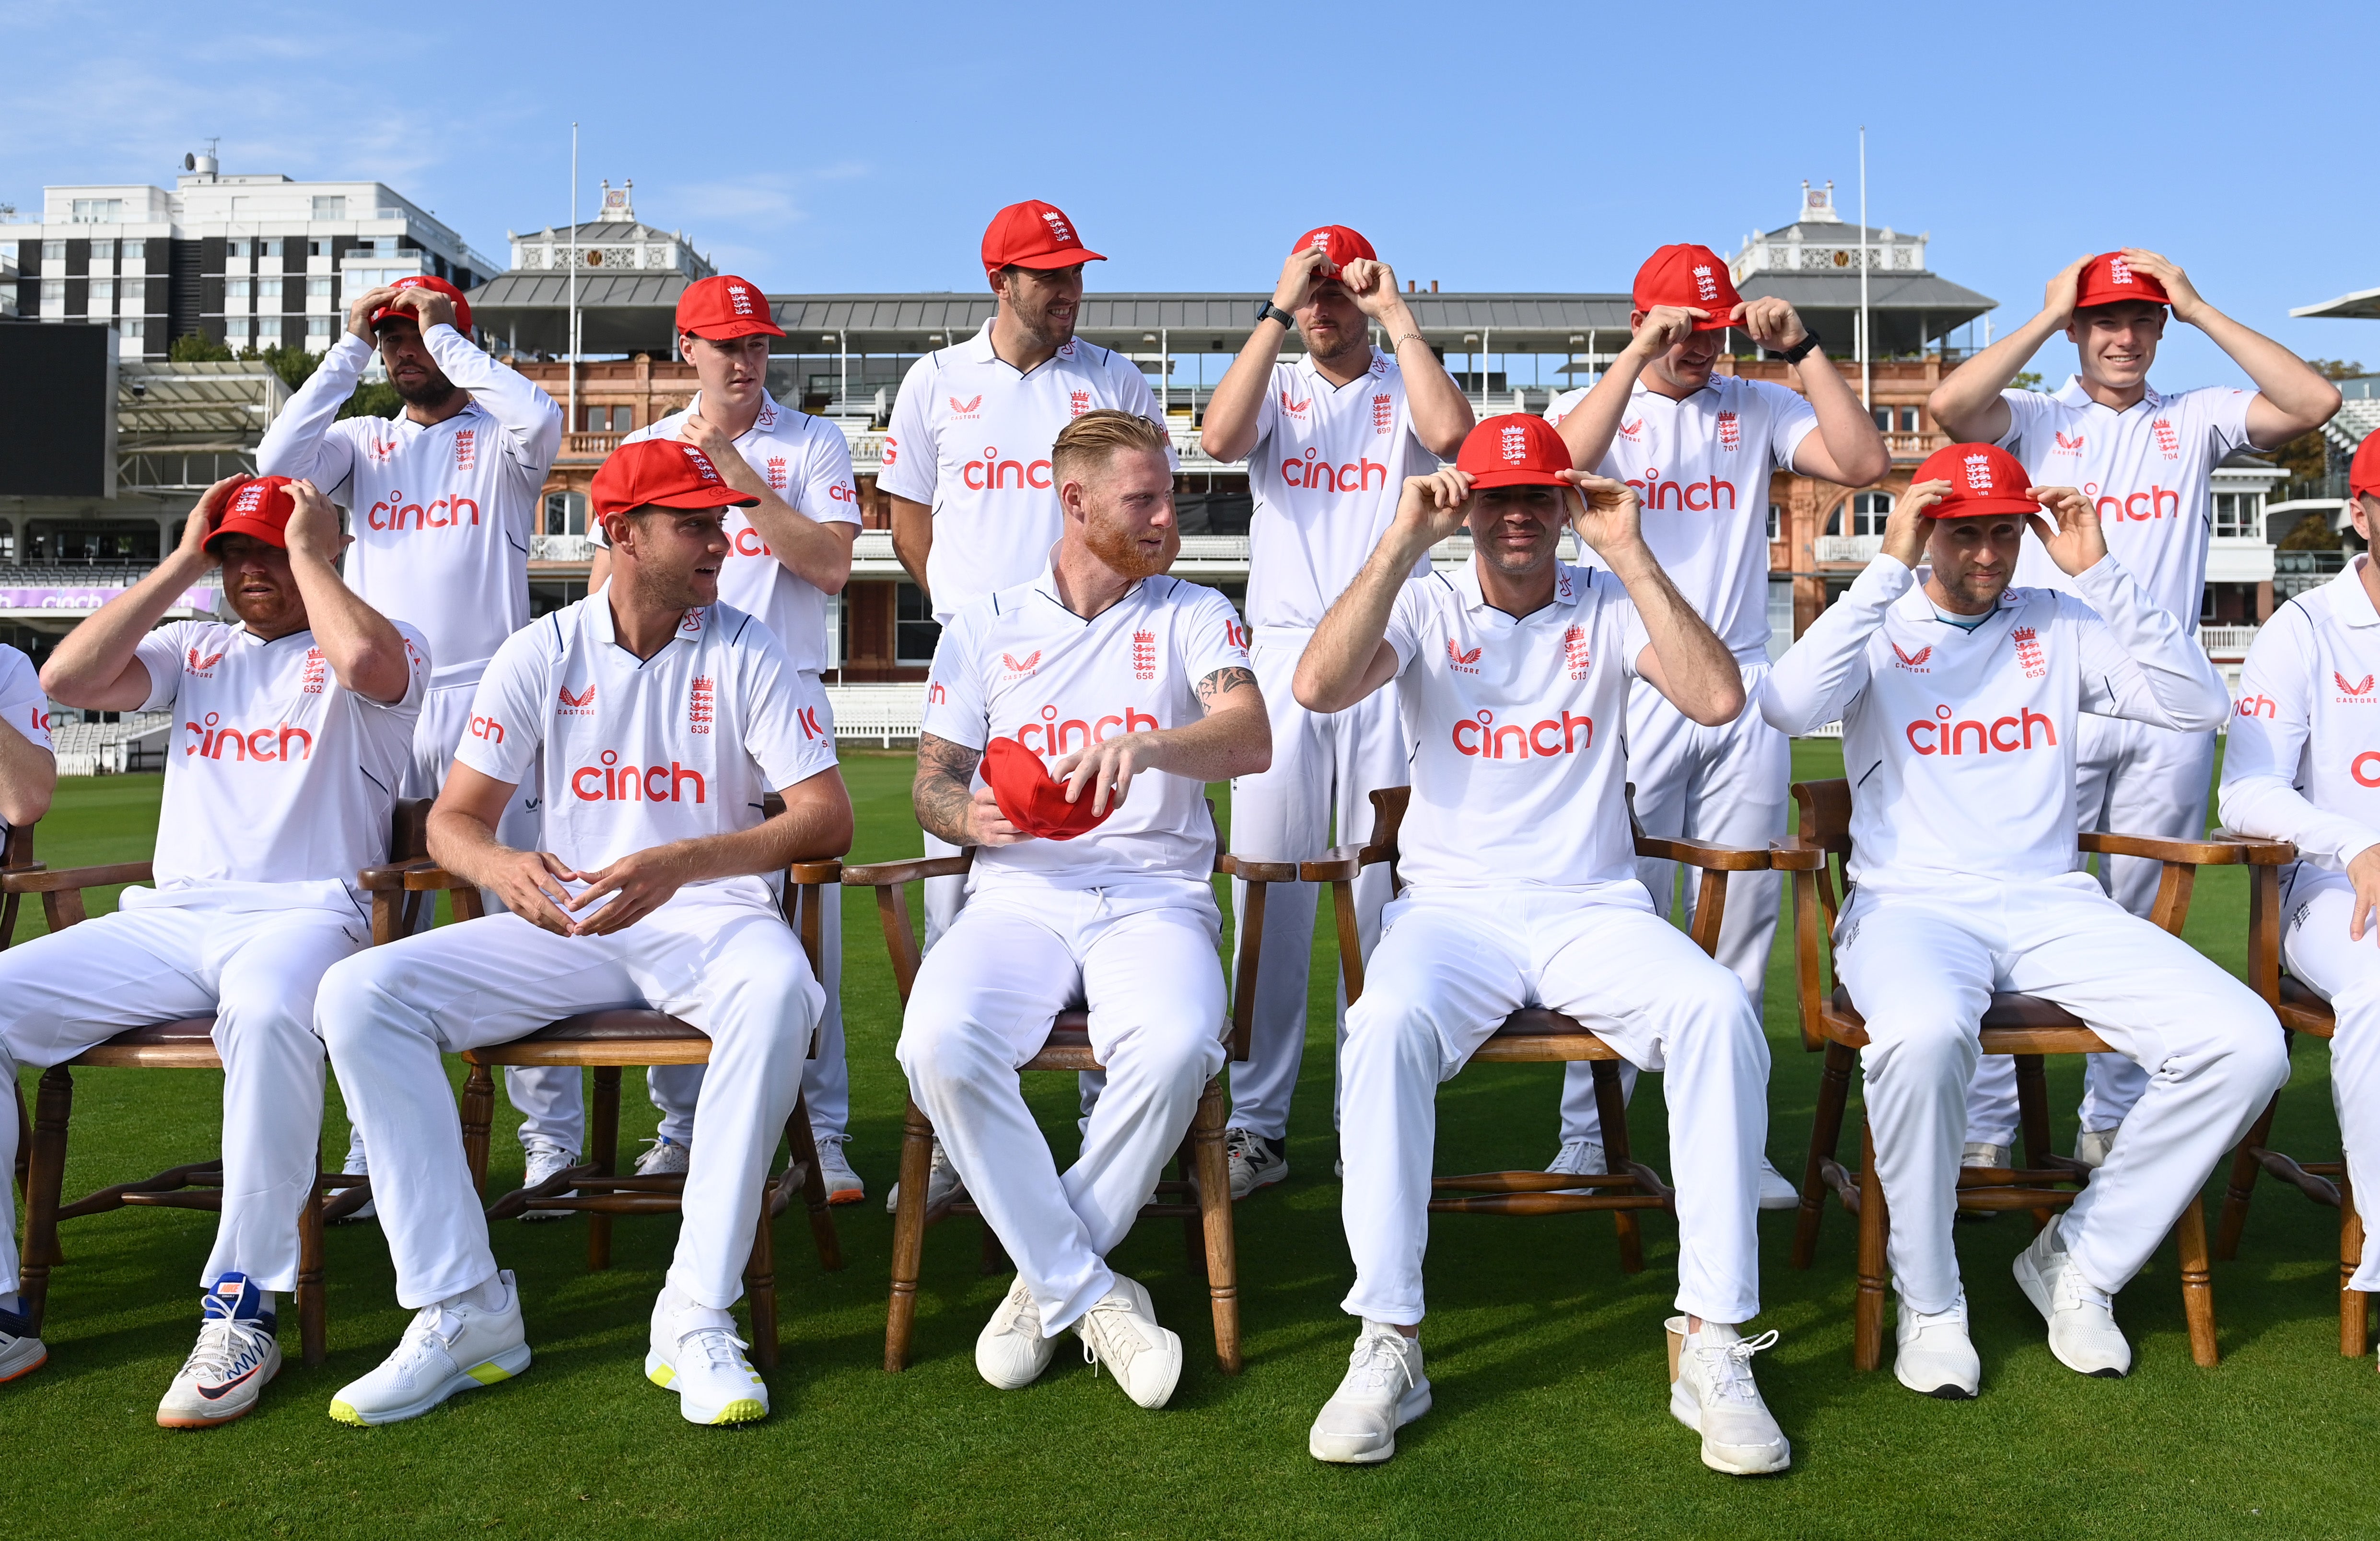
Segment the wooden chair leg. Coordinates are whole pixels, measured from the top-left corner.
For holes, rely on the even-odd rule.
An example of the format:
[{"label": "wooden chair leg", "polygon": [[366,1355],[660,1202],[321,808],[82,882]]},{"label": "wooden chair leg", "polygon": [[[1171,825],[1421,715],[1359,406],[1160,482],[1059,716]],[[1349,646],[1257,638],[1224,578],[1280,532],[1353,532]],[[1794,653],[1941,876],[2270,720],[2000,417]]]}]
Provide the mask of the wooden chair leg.
[{"label": "wooden chair leg", "polygon": [[2261,1170],[2257,1156],[2267,1145],[2279,1098],[2277,1092],[2235,1151],[2221,1211],[2214,1256],[2227,1262],[2236,1257],[2253,1189]]},{"label": "wooden chair leg", "polygon": [[[2012,1055],[2019,1096],[2020,1122],[2027,1167],[2037,1170],[2050,1167],[2053,1154],[2043,1055]],[[2036,1233],[2046,1227],[2053,1212],[2044,1207],[2031,1211]]]},{"label": "wooden chair leg", "polygon": [[761,1370],[775,1370],[779,1361],[780,1341],[773,1252],[773,1207],[770,1182],[764,1174],[754,1239],[745,1275],[747,1295],[749,1304],[751,1341],[754,1357]]},{"label": "wooden chair leg", "polygon": [[61,1260],[56,1242],[57,1214],[62,1199],[63,1175],[73,1093],[72,1074],[64,1065],[52,1067],[42,1075],[37,1091],[28,1181],[27,1223],[21,1255],[19,1293],[37,1335],[43,1322],[49,1277],[53,1265]]},{"label": "wooden chair leg", "polygon": [[[623,1069],[618,1065],[593,1067],[593,1096],[589,1122],[586,1159],[593,1161],[603,1178],[618,1175],[619,1135]],[[588,1269],[601,1272],[611,1267],[613,1215],[598,1211],[588,1211]]]},{"label": "wooden chair leg", "polygon": [[844,1266],[838,1234],[822,1174],[804,1095],[799,1091],[786,1127],[786,1137],[794,1162],[802,1173],[802,1186],[811,1232],[822,1269],[838,1272]]},{"label": "wooden chair leg", "polygon": [[1871,1126],[1864,1114],[1862,1135],[1862,1164],[1857,1258],[1857,1289],[1854,1312],[1854,1369],[1871,1372],[1880,1367],[1884,1302],[1888,1281],[1888,1243],[1889,1227],[1888,1206],[1878,1171]]},{"label": "wooden chair leg", "polygon": [[[1599,1060],[1590,1062],[1608,1171],[1626,1173],[1632,1156],[1626,1113],[1616,1061]],[[1612,1210],[1622,1270],[1629,1273],[1642,1271],[1644,1265],[1640,1230],[1634,1210]]]},{"label": "wooden chair leg", "polygon": [[921,1268],[932,1136],[931,1125],[913,1101],[906,1102],[891,1266],[891,1286],[885,1347],[885,1370],[896,1373],[905,1368],[914,1322],[917,1287]]},{"label": "wooden chair leg", "polygon": [[1236,1278],[1236,1251],[1224,1140],[1228,1114],[1219,1077],[1207,1083],[1193,1124],[1193,1133],[1205,1269],[1208,1283],[1218,1360],[1224,1374],[1239,1374],[1243,1365]]},{"label": "wooden chair leg", "polygon": [[2368,1295],[2350,1287],[2350,1281],[2360,1264],[2364,1245],[2364,1227],[2345,1172],[2338,1178],[2341,1217],[2339,1250],[2339,1307],[2340,1350],[2343,1356],[2361,1358],[2370,1347]]},{"label": "wooden chair leg", "polygon": [[475,1189],[482,1205],[486,1203],[490,1135],[493,1113],[493,1084],[490,1069],[485,1064],[469,1066],[459,1109],[465,1151]]},{"label": "wooden chair leg", "polygon": [[1831,1041],[1827,1044],[1811,1143],[1803,1185],[1791,1264],[1796,1269],[1807,1269],[1813,1263],[1828,1189],[1822,1170],[1825,1163],[1837,1159],[1852,1072],[1856,1061],[1856,1050]]},{"label": "wooden chair leg", "polygon": [[2197,1195],[2192,1195],[2178,1219],[2174,1232],[2182,1281],[2184,1307],[2193,1361],[2202,1367],[2215,1367],[2219,1362],[2208,1244],[2203,1205]]},{"label": "wooden chair leg", "polygon": [[299,1213],[300,1252],[296,1293],[303,1365],[310,1368],[321,1365],[327,1358],[326,1303],[324,1282],[323,1210],[328,1198],[318,1183],[322,1174],[318,1157],[317,1185],[310,1189]]},{"label": "wooden chair leg", "polygon": [[27,1188],[30,1159],[31,1122],[23,1096],[21,1085],[12,1081],[11,1088],[17,1122],[17,1140],[14,1164],[14,1180],[18,1189],[21,1209]]}]

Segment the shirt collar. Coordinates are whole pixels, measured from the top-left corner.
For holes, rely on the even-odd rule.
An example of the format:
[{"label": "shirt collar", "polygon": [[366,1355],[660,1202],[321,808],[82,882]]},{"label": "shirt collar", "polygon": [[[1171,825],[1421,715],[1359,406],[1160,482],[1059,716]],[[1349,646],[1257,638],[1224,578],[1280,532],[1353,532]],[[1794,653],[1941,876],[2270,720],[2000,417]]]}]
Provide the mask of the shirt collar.
[{"label": "shirt collar", "polygon": [[[1491,609],[1512,624],[1520,624],[1544,612],[1533,612],[1530,616],[1514,618],[1486,601],[1477,574],[1475,556],[1457,567],[1447,578],[1468,612]],[[1575,608],[1582,601],[1589,586],[1587,572],[1556,559],[1555,592],[1548,607]]]},{"label": "shirt collar", "polygon": [[[2080,377],[2071,374],[2065,385],[2053,395],[2055,399],[2067,406],[2079,408],[2099,407],[2112,412],[2090,396]],[[2140,403],[2136,404],[2155,410],[2162,407],[2166,398],[2152,385],[2148,385]]]},{"label": "shirt collar", "polygon": [[[1921,566],[1914,571],[1915,580],[1908,590],[1892,603],[1891,612],[1907,621],[1941,624],[1934,602],[1924,587],[1930,575],[1930,566]],[[2014,607],[2018,601],[2011,597],[2015,588],[2013,585],[1999,594],[1991,615]]]},{"label": "shirt collar", "polygon": [[[751,428],[735,437],[732,442],[739,444],[757,433],[773,429],[777,419],[783,410],[764,386],[759,410]],[[698,389],[684,411],[684,416],[698,415],[701,407],[701,394]]]},{"label": "shirt collar", "polygon": [[670,646],[700,634],[702,623],[698,618],[692,632],[687,629],[688,617],[701,617],[703,612],[698,609],[685,612],[670,640],[650,659],[640,659],[619,641],[608,599],[609,578],[606,585],[589,596],[586,601],[587,614],[582,624],[598,645],[597,657],[617,660],[633,668],[641,668],[663,657]]},{"label": "shirt collar", "polygon": [[991,342],[994,320],[987,320],[978,334],[962,345],[962,349],[970,361],[980,364],[993,361],[997,357]]},{"label": "shirt collar", "polygon": [[[1292,367],[1300,377],[1310,382],[1318,382],[1322,389],[1333,391],[1344,388],[1332,384],[1316,367],[1311,352],[1297,356]],[[1385,365],[1392,360],[1375,346],[1371,350],[1371,363],[1366,372],[1349,382],[1350,386],[1380,378],[1386,373]]]},{"label": "shirt collar", "polygon": [[[1045,564],[1032,584],[1033,589],[1048,599],[1062,612],[1081,624],[1087,625],[1099,617],[1085,618],[1074,612],[1062,596],[1055,579],[1054,565],[1060,545],[1053,545],[1050,550]],[[1144,578],[1134,582],[1114,604],[1100,613],[1103,617],[1137,596],[1148,580]]]},{"label": "shirt collar", "polygon": [[2345,568],[2330,584],[2333,613],[2342,624],[2355,628],[2380,625],[2380,617],[2362,579],[2362,565],[2371,560],[2367,553],[2360,553],[2350,560]]}]

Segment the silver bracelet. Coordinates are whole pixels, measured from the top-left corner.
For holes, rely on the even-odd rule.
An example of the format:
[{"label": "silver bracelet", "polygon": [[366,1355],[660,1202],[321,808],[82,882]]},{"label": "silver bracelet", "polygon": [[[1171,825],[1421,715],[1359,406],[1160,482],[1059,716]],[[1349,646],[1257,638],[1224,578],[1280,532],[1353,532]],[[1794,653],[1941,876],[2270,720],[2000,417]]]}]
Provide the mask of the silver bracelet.
[{"label": "silver bracelet", "polygon": [[1402,334],[1392,341],[1391,348],[1392,354],[1402,347],[1402,342],[1406,340],[1422,340],[1427,346],[1421,334],[1416,330]]}]

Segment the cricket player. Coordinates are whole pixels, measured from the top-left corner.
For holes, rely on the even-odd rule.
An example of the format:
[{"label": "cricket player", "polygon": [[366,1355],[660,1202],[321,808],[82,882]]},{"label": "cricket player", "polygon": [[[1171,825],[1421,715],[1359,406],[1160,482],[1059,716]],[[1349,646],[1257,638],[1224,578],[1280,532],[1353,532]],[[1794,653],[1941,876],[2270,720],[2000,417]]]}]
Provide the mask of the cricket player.
[{"label": "cricket player", "polygon": [[[1235,851],[1318,855],[1333,844],[1369,838],[1372,790],[1406,784],[1408,751],[1392,698],[1378,693],[1337,714],[1312,714],[1295,701],[1289,681],[1314,629],[1386,531],[1405,481],[1454,453],[1475,422],[1470,403],[1420,334],[1390,268],[1360,233],[1330,224],[1299,237],[1243,348],[1208,401],[1201,431],[1205,453],[1224,464],[1246,459],[1254,500],[1247,612],[1251,661],[1272,714],[1272,767],[1233,783],[1232,836]],[[1234,1199],[1286,1176],[1285,1125],[1302,1060],[1317,890],[1303,883],[1274,885],[1269,898],[1248,1060],[1233,1066],[1226,1151]],[[1389,892],[1386,868],[1371,868],[1356,883],[1359,943],[1368,954]],[[1293,330],[1306,351],[1291,363],[1279,356]],[[1235,914],[1245,908],[1245,884],[1234,881]],[[1374,326],[1390,341],[1385,350],[1370,340]],[[1336,1032],[1344,1040],[1343,989]]]},{"label": "cricket player", "polygon": [[[1293,683],[1309,710],[1334,712],[1393,682],[1415,740],[1411,805],[1399,836],[1402,895],[1390,904],[1343,1051],[1342,1215],[1356,1280],[1342,1307],[1362,1322],[1348,1372],[1312,1426],[1309,1452],[1325,1462],[1376,1463],[1394,1454],[1396,1430],[1431,1406],[1419,1339],[1438,1090],[1515,1009],[1540,1005],[1576,1017],[1639,1066],[1666,1072],[1681,1248],[1678,1303],[1689,1327],[1670,1402],[1674,1416],[1699,1434],[1705,1464],[1737,1475],[1780,1471],[1791,1447],[1760,1397],[1749,1363],[1777,1334],[1745,1340],[1737,1329],[1758,1313],[1756,1213],[1769,1056],[1759,1019],[1735,978],[1657,913],[1637,875],[1618,734],[1633,681],[1648,682],[1698,724],[1724,725],[1744,708],[1742,673],[1727,647],[1669,580],[1638,530],[1639,498],[1625,483],[1573,470],[1570,448],[1544,419],[1514,414],[1483,421],[1462,444],[1455,468],[1405,481],[1392,526],[1307,646]],[[1435,543],[1467,527],[1475,545],[1471,564],[1407,581]],[[1572,520],[1609,567],[1571,566],[1555,554],[1563,526]]]},{"label": "cricket player", "polygon": [[[175,720],[160,814],[152,885],[124,889],[116,910],[0,953],[0,1081],[14,1083],[19,1067],[60,1064],[128,1028],[211,1013],[224,1069],[221,1219],[203,1269],[198,1342],[163,1396],[155,1417],[166,1428],[208,1428],[246,1415],[281,1366],[275,1300],[298,1285],[299,1216],[313,1197],[322,1112],[323,1048],[313,1028],[317,987],[328,967],[370,944],[369,904],[357,884],[360,868],[387,860],[395,791],[407,764],[433,665],[419,631],[382,616],[340,580],[338,513],[310,483],[233,477],[208,489],[165,561],[70,632],[49,659],[42,683],[63,703],[107,711],[172,710]],[[11,1184],[0,1182],[0,1377],[38,1368],[45,1355],[21,1309]],[[185,591],[219,566],[225,603],[240,622],[188,621],[152,629]],[[0,1114],[0,1171],[14,1163],[18,1121]]]},{"label": "cricket player", "polygon": [[[2041,312],[1954,371],[1934,392],[1928,406],[1939,427],[1955,439],[1994,443],[2012,452],[2036,482],[2076,487],[2093,501],[2109,551],[2155,604],[2192,637],[2200,620],[2212,515],[2211,471],[2241,446],[2272,449],[2326,422],[2341,403],[2338,390],[2287,349],[2224,315],[2200,297],[2180,268],[2157,253],[2129,248],[2077,261],[2050,280]],[[2216,743],[2213,731],[2177,732],[2155,723],[2086,716],[2078,727],[2076,798],[2078,828],[2192,840],[2204,831]],[[2199,327],[2251,378],[2256,391],[2214,386],[2164,394],[2147,381],[2168,318]],[[2076,1156],[2093,1166],[2104,1159],[2120,1123],[2146,1086],[2146,1074],[2123,1056],[2089,1058]],[[2006,1166],[2018,1119],[2013,1064],[1998,1057],[1979,1073],[1970,1101],[1969,1158],[1977,1165]],[[2160,864],[2134,857],[2099,857],[2102,886],[2131,914],[2146,917],[2155,898]],[[2053,334],[2061,333],[2077,346],[2078,372],[2055,394],[2011,388],[2017,374]],[[2040,548],[2026,547],[2013,582],[2074,592],[2075,585]]]},{"label": "cricket player", "polygon": [[[1778,662],[1760,703],[1771,724],[1795,735],[1840,718],[1853,799],[1852,893],[1835,930],[1837,973],[1865,1018],[1864,1093],[1878,1173],[1892,1215],[1888,1253],[1899,1302],[1895,1376],[1912,1390],[1952,1400],[1975,1396],[1981,1377],[1951,1234],[1968,1087],[1979,1057],[1978,1024],[1994,990],[2037,994],[2073,1013],[2146,1074],[2147,1088],[2117,1146],[2082,1192],[2014,1261],[2016,1282],[2046,1321],[2051,1353],[2082,1375],[2122,1377],[2131,1352],[2111,1312],[2114,1301],[2289,1073],[2275,1015],[2246,986],[2169,933],[2127,912],[2075,865],[2071,796],[2083,713],[2203,734],[2228,713],[2227,689],[2191,632],[2155,602],[2107,549],[2091,497],[2070,487],[2039,487],[2006,450],[1970,443],[1936,452],[1889,516],[1881,553]],[[2010,586],[2028,528],[2071,584],[2071,591]]]},{"label": "cricket player", "polygon": [[[431,855],[451,872],[500,892],[507,912],[409,937],[325,979],[319,1017],[326,1044],[381,1164],[374,1180],[403,1304],[418,1313],[388,1361],[336,1393],[329,1412],[339,1422],[370,1426],[418,1416],[454,1394],[517,1375],[530,1361],[514,1276],[495,1264],[441,1054],[509,1041],[577,1012],[626,1002],[679,1015],[710,1036],[714,1074],[703,1083],[675,1255],[651,1315],[647,1378],[678,1394],[687,1422],[725,1426],[766,1417],[770,1391],[744,1357],[734,1317],[770,1163],[795,1099],[823,994],[766,878],[795,858],[845,851],[853,824],[824,698],[759,621],[716,599],[730,544],[722,509],[758,506],[690,443],[653,440],[622,446],[600,469],[590,493],[613,552],[605,588],[511,637],[491,662],[471,708],[473,723],[430,822]],[[497,840],[496,823],[532,774],[547,800],[546,851],[513,849]],[[760,805],[773,788],[786,807],[764,821]]]},{"label": "cricket player", "polygon": [[[976,847],[967,904],[919,967],[896,1050],[914,1098],[1019,1274],[977,1342],[977,1368],[997,1389],[1021,1389],[1043,1373],[1068,1328],[1137,1404],[1155,1409],[1171,1398],[1183,1364],[1180,1338],[1157,1323],[1147,1290],[1108,1265],[1186,1129],[1204,1085],[1223,1064],[1225,999],[1205,783],[1264,770],[1270,728],[1236,614],[1221,593],[1164,576],[1179,551],[1167,433],[1136,413],[1103,408],[1071,422],[1054,439],[1050,476],[1065,514],[1062,535],[1038,578],[970,602],[942,633],[932,671],[913,797],[920,823],[953,847]],[[1087,1008],[1092,1049],[1108,1074],[1074,1163],[1062,1174],[1023,1098],[1015,1071],[1042,1046],[1055,1013]]]},{"label": "cricket player", "polygon": [[5,841],[10,828],[35,824],[48,809],[57,776],[48,722],[48,703],[30,659],[15,648],[0,643],[0,720],[11,732],[0,734],[0,843]]}]

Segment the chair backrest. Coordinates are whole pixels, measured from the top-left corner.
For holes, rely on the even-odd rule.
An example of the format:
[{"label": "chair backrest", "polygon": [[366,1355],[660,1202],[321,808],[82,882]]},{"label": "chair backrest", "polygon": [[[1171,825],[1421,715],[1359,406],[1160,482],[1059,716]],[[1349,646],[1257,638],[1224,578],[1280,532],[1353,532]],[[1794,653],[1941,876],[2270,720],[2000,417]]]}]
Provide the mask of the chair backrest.
[{"label": "chair backrest", "polygon": [[[4,845],[0,843],[0,871],[20,871],[39,866],[33,855],[35,823],[9,827]],[[0,899],[0,950],[5,950],[12,940],[21,896],[12,892]]]},{"label": "chair backrest", "polygon": [[1792,783],[1791,790],[1797,806],[1797,838],[1800,843],[1824,852],[1823,864],[1814,870],[1793,871],[1793,916],[1798,1016],[1805,1050],[1816,1050],[1826,1041],[1817,1029],[1820,1009],[1833,985],[1833,933],[1847,880],[1842,869],[1852,852],[1851,833],[1852,802],[1850,782],[1840,778]]}]

